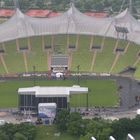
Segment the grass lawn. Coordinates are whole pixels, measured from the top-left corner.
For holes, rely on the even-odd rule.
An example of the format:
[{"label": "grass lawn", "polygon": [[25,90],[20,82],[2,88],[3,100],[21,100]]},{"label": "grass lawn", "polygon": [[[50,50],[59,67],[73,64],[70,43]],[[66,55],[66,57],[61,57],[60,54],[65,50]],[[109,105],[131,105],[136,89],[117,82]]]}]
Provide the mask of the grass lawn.
[{"label": "grass lawn", "polygon": [[[117,85],[115,81],[109,80],[80,80],[80,85],[83,86],[88,87],[89,89],[89,97],[88,95],[89,101],[89,106],[116,106],[118,103],[118,99],[119,99],[117,91]],[[15,107],[17,107],[18,100],[18,96],[17,92],[18,88],[23,87],[28,87],[33,86],[33,82],[31,81],[9,81],[7,82],[1,82],[0,85],[0,108]],[[43,80],[45,81],[36,81],[36,85],[41,86],[71,86],[77,84],[77,80],[51,80],[47,81]],[[72,95],[70,101],[70,105],[73,107],[78,106],[76,107],[82,106],[86,106],[86,97],[88,96],[82,95]]]},{"label": "grass lawn", "polygon": [[65,133],[61,133],[60,136],[55,136],[55,133],[59,133],[59,132],[56,128],[55,126],[39,126],[37,130],[37,132],[35,140],[78,140],[79,138],[69,135]]}]

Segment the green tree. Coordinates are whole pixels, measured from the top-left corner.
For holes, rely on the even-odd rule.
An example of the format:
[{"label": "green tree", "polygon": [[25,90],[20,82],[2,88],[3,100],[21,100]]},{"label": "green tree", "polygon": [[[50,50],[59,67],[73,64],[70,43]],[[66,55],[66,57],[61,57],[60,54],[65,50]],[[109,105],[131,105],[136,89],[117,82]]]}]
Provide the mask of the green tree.
[{"label": "green tree", "polygon": [[7,136],[5,133],[5,132],[0,131],[0,140],[9,140],[8,134]]},{"label": "green tree", "polygon": [[27,140],[34,140],[36,133],[36,127],[30,124],[22,123],[18,125],[17,128],[18,128],[17,132],[21,133],[23,135],[29,139]]},{"label": "green tree", "polygon": [[85,130],[86,126],[83,120],[82,119],[81,115],[79,113],[75,112],[74,112],[70,114],[68,125],[68,130],[67,131],[69,134],[79,136],[85,134]]},{"label": "green tree", "polygon": [[80,140],[90,140],[93,135],[90,133],[85,134],[87,135],[81,136],[80,135]]},{"label": "green tree", "polygon": [[112,131],[112,129],[110,128],[103,128],[102,131],[100,131],[99,139],[102,140],[108,139]]},{"label": "green tree", "polygon": [[28,140],[27,137],[26,138],[23,134],[16,132],[18,133],[15,133],[13,140]]},{"label": "green tree", "polygon": [[67,130],[68,122],[70,114],[68,110],[64,109],[60,110],[62,111],[59,111],[56,117],[56,121],[57,127],[58,127],[60,131],[66,131]]}]

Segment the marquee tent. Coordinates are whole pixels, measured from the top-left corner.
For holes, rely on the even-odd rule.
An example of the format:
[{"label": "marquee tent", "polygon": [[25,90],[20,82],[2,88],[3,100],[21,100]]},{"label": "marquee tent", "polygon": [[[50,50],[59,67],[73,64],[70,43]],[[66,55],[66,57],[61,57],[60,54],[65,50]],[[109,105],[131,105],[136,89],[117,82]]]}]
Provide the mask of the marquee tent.
[{"label": "marquee tent", "polygon": [[127,9],[118,15],[113,17],[101,18],[92,17],[85,15],[76,9],[74,5],[71,5],[70,9],[59,16],[50,18],[36,18],[30,17],[24,14],[18,9],[17,9],[15,14],[6,22],[0,25],[0,42],[3,42],[20,38],[35,36],[44,35],[65,34],[81,34],[88,35],[105,36],[114,38],[118,38],[118,34],[116,30],[116,27],[127,30],[127,40],[130,41],[140,44],[140,38],[139,40],[140,32],[140,22],[139,22],[133,17],[131,15]]}]

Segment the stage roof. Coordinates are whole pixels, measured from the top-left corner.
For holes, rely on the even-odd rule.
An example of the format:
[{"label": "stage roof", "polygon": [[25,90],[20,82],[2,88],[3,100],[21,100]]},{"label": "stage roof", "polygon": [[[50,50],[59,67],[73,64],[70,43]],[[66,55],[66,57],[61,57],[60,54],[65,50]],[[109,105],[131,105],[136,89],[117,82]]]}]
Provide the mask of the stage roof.
[{"label": "stage roof", "polygon": [[75,86],[69,87],[42,87],[36,86],[36,87],[20,88],[18,89],[18,93],[22,95],[22,94],[25,95],[35,95],[37,97],[66,97],[70,95],[71,94],[77,94],[88,93],[88,88],[86,87]]}]

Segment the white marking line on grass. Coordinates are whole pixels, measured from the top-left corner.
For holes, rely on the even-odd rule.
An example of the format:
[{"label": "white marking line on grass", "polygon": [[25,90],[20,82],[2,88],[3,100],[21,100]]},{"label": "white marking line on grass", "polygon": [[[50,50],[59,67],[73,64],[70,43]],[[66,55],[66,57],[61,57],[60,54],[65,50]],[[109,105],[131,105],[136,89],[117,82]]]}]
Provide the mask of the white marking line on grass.
[{"label": "white marking line on grass", "polygon": [[48,63],[48,70],[51,70],[51,55],[50,51],[47,51],[47,55]]},{"label": "white marking line on grass", "polygon": [[26,53],[24,50],[23,55],[24,63],[25,67],[25,71],[28,72],[28,66]]},{"label": "white marking line on grass", "polygon": [[95,63],[97,53],[96,49],[93,54],[93,56],[91,66],[90,71],[93,71]]},{"label": "white marking line on grass", "polygon": [[130,45],[130,42],[128,42],[125,48],[124,53],[126,53]]},{"label": "white marking line on grass", "polygon": [[20,40],[16,39],[16,48],[19,53],[20,48],[19,45],[19,41]]},{"label": "white marking line on grass", "polygon": [[105,42],[106,37],[104,36],[102,40],[101,47],[101,52],[103,50]]},{"label": "white marking line on grass", "polygon": [[110,73],[111,73],[116,64],[119,58],[120,54],[121,53],[117,53],[114,61],[109,72]]},{"label": "white marking line on grass", "polygon": [[45,46],[45,40],[43,35],[41,36],[42,42],[42,50],[44,53],[45,48],[44,50]]},{"label": "white marking line on grass", "polygon": [[139,56],[133,65],[134,68],[139,62],[140,60],[140,58]]},{"label": "white marking line on grass", "polygon": [[68,63],[68,69],[71,69],[72,59],[72,52],[69,52]]},{"label": "white marking line on grass", "polygon": [[0,55],[0,59],[5,70],[7,74],[9,73],[8,70],[7,66],[3,57],[3,55]]},{"label": "white marking line on grass", "polygon": [[90,46],[90,50],[92,50],[93,43],[94,37],[95,36],[91,36]]},{"label": "white marking line on grass", "polygon": [[115,44],[114,51],[114,53],[116,53],[116,49],[117,49],[119,43],[119,39],[118,38]]},{"label": "white marking line on grass", "polygon": [[29,40],[27,40],[28,42],[28,49],[31,50],[31,37],[26,38]]},{"label": "white marking line on grass", "polygon": [[55,36],[53,34],[51,37],[51,45],[53,51],[54,49],[54,47],[55,43],[54,45]]},{"label": "white marking line on grass", "polygon": [[76,46],[75,44],[77,51],[79,46],[79,41],[80,35],[77,35],[76,42]]},{"label": "white marking line on grass", "polygon": [[69,48],[70,42],[70,38],[68,34],[67,36],[67,51]]}]

